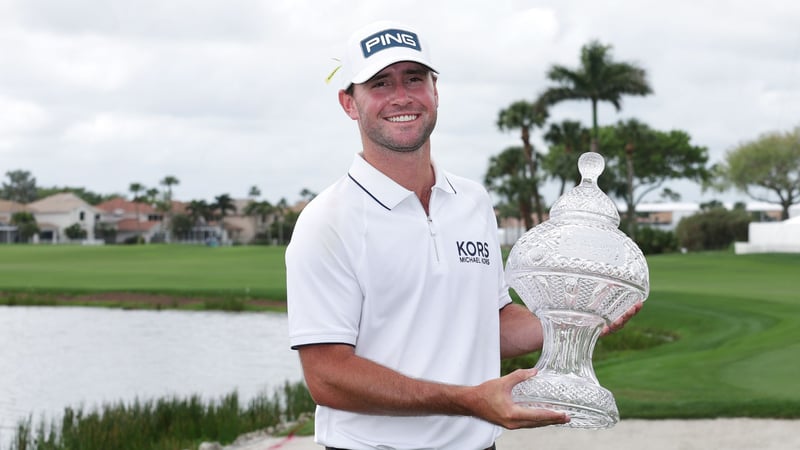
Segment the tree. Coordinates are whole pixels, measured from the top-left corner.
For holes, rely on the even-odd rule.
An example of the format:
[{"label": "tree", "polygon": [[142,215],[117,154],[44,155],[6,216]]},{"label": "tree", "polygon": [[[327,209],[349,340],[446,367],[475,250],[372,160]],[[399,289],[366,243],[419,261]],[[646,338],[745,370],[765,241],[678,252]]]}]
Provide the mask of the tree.
[{"label": "tree", "polygon": [[600,44],[596,39],[581,47],[580,66],[574,70],[560,65],[552,65],[547,74],[547,78],[558,85],[548,88],[541,94],[539,101],[551,105],[567,100],[590,100],[592,109],[592,124],[593,136],[591,144],[591,151],[599,151],[599,132],[597,116],[597,106],[600,101],[610,102],[619,112],[621,108],[621,100],[623,95],[645,96],[653,92],[648,82],[645,70],[631,63],[617,62],[613,61],[611,53],[612,46]]},{"label": "tree", "polygon": [[284,236],[286,233],[286,228],[284,225],[286,221],[289,212],[289,208],[287,200],[285,198],[281,198],[274,206],[273,212],[276,214],[277,220],[272,223],[271,227],[275,229],[279,244],[284,244]]},{"label": "tree", "polygon": [[[516,129],[520,129],[520,135],[523,145],[523,152],[528,170],[519,175],[529,184],[531,196],[525,199],[519,201],[534,202],[538,223],[543,222],[543,209],[540,199],[538,185],[539,181],[538,172],[539,156],[530,141],[530,133],[532,128],[543,125],[547,118],[547,110],[541,103],[532,103],[525,101],[516,101],[507,108],[500,111],[498,115],[497,126],[502,131]],[[529,215],[522,218],[527,229],[533,228],[533,222]]]},{"label": "tree", "polygon": [[175,176],[169,175],[163,178],[160,182],[160,184],[166,187],[166,191],[164,192],[162,208],[165,214],[165,223],[164,227],[166,234],[165,240],[170,243],[170,234],[171,228],[170,223],[172,219],[173,199],[173,195],[172,186],[178,185],[180,182]]},{"label": "tree", "polygon": [[172,217],[170,224],[170,230],[173,235],[178,237],[178,239],[185,238],[191,233],[194,223],[192,217],[182,214],[177,214]]},{"label": "tree", "polygon": [[85,239],[87,237],[87,233],[85,229],[79,223],[75,223],[64,229],[66,237],[71,240]]},{"label": "tree", "polygon": [[307,188],[303,188],[299,193],[301,197],[304,201],[309,202],[315,198],[318,194],[317,193],[312,191]]},{"label": "tree", "polygon": [[129,191],[134,195],[132,200],[135,204],[135,209],[137,229],[137,236],[138,234],[137,242],[140,242],[141,238],[141,231],[140,210],[139,205],[145,201],[145,197],[144,197],[139,194],[146,189],[142,184],[137,182],[134,182],[129,185]]},{"label": "tree", "polygon": [[35,218],[32,213],[25,211],[21,211],[19,212],[13,213],[9,221],[11,225],[16,226],[19,234],[19,238],[20,242],[29,242],[31,238],[39,232],[39,229]]},{"label": "tree", "polygon": [[589,150],[589,145],[592,133],[579,122],[566,120],[558,124],[553,124],[544,136],[545,140],[551,144],[547,154],[542,158],[542,166],[545,171],[560,182],[559,196],[563,195],[568,182],[576,185],[580,183],[580,175],[578,171],[577,164],[580,155]]},{"label": "tree", "polygon": [[275,208],[267,201],[251,201],[246,207],[243,213],[256,219],[257,227],[259,234],[264,234],[263,240],[264,238],[268,243],[271,239],[269,228],[267,225],[268,217],[274,212]]},{"label": "tree", "polygon": [[0,198],[25,204],[34,201],[38,198],[37,193],[36,180],[29,171],[18,170],[7,171],[5,175],[9,178],[9,183],[4,182],[0,191]]},{"label": "tree", "polygon": [[710,175],[706,166],[708,156],[706,147],[692,145],[690,136],[685,131],[677,130],[666,132],[654,130],[645,124],[635,120],[621,121],[615,126],[603,127],[600,131],[600,141],[605,151],[606,169],[598,181],[601,188],[608,193],[624,200],[627,206],[626,223],[626,230],[631,237],[635,239],[636,215],[636,207],[647,195],[663,186],[667,181],[677,179],[688,179],[702,183],[707,181]]},{"label": "tree", "polygon": [[222,194],[215,197],[215,202],[211,205],[212,209],[216,210],[218,212],[220,220],[219,226],[221,233],[224,229],[224,220],[226,216],[228,211],[236,213],[236,207],[234,203],[232,198],[227,194]]},{"label": "tree", "polygon": [[800,202],[800,126],[789,132],[768,132],[751,141],[744,142],[726,153],[723,163],[715,166],[714,171],[721,177],[715,187],[721,190],[733,186],[755,200],[781,204],[783,220],[789,219],[789,210],[791,206]]},{"label": "tree", "polygon": [[531,186],[527,178],[527,163],[523,148],[517,146],[508,148],[499,154],[490,158],[488,169],[483,181],[488,190],[496,193],[505,199],[506,204],[515,206],[517,217],[524,221],[527,230],[533,226],[531,222],[532,212],[531,195]]},{"label": "tree", "polygon": [[206,223],[210,222],[213,216],[211,206],[204,200],[191,200],[186,208],[190,215],[193,224],[197,225],[204,222]]}]

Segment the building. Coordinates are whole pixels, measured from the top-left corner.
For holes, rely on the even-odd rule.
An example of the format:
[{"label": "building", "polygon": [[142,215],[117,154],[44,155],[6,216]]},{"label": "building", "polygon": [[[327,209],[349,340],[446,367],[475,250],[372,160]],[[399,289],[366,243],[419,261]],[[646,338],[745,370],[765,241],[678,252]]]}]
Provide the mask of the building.
[{"label": "building", "polygon": [[39,234],[34,237],[34,242],[49,243],[59,243],[71,241],[67,235],[66,229],[75,225],[85,232],[86,239],[81,239],[82,242],[94,242],[95,225],[99,222],[101,211],[74,194],[68,192],[55,194],[28,204],[24,205],[24,209],[34,215],[39,229]]},{"label": "building", "polygon": [[120,197],[116,197],[96,205],[98,209],[102,212],[99,222],[105,227],[114,231],[113,241],[108,243],[121,243],[133,241],[138,235],[146,242],[164,241],[164,220],[163,213],[159,212],[149,204],[141,202],[132,202]]}]

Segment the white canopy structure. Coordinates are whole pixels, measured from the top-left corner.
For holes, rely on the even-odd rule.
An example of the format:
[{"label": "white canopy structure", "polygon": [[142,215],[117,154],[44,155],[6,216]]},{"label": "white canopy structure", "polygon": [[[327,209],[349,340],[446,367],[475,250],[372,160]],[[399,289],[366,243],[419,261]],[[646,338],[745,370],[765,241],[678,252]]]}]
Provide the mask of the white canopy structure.
[{"label": "white canopy structure", "polygon": [[749,224],[749,242],[735,242],[735,254],[764,253],[800,253],[800,215],[781,222],[753,222]]}]

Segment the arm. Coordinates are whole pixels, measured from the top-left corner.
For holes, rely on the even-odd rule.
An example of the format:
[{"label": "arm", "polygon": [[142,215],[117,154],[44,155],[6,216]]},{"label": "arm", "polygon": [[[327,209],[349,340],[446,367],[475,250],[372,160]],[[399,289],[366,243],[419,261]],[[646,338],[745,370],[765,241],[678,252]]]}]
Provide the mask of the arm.
[{"label": "arm", "polygon": [[317,404],[338,409],[370,414],[405,415],[441,414],[475,416],[509,429],[536,427],[564,423],[568,420],[564,414],[521,407],[512,402],[510,392],[514,385],[534,375],[536,370],[520,370],[501,378],[490,380],[477,386],[460,386],[437,383],[408,377],[386,367],[355,355],[353,347],[342,344],[318,344],[301,347],[299,353],[309,391]]},{"label": "arm", "polygon": [[[508,304],[500,310],[501,358],[509,358],[518,356],[541,349],[543,342],[542,328],[539,319],[524,306],[517,304]],[[601,335],[602,336],[618,331],[642,308],[642,303],[638,302],[616,321],[609,325],[604,326]]]},{"label": "arm", "polygon": [[518,304],[511,303],[500,309],[500,330],[501,358],[509,358],[529,353],[541,349],[543,342],[543,335],[541,324],[538,318],[525,306]]}]

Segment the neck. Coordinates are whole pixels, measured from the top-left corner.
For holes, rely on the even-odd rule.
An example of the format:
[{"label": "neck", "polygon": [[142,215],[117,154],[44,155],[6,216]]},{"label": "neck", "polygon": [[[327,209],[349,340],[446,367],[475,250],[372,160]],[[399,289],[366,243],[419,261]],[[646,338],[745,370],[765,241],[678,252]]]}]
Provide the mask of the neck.
[{"label": "neck", "polygon": [[383,149],[373,149],[365,148],[362,154],[365,160],[384,174],[402,186],[414,192],[419,199],[427,214],[431,190],[435,182],[435,176],[430,155],[430,142],[428,141],[418,150],[411,152],[399,152]]}]

